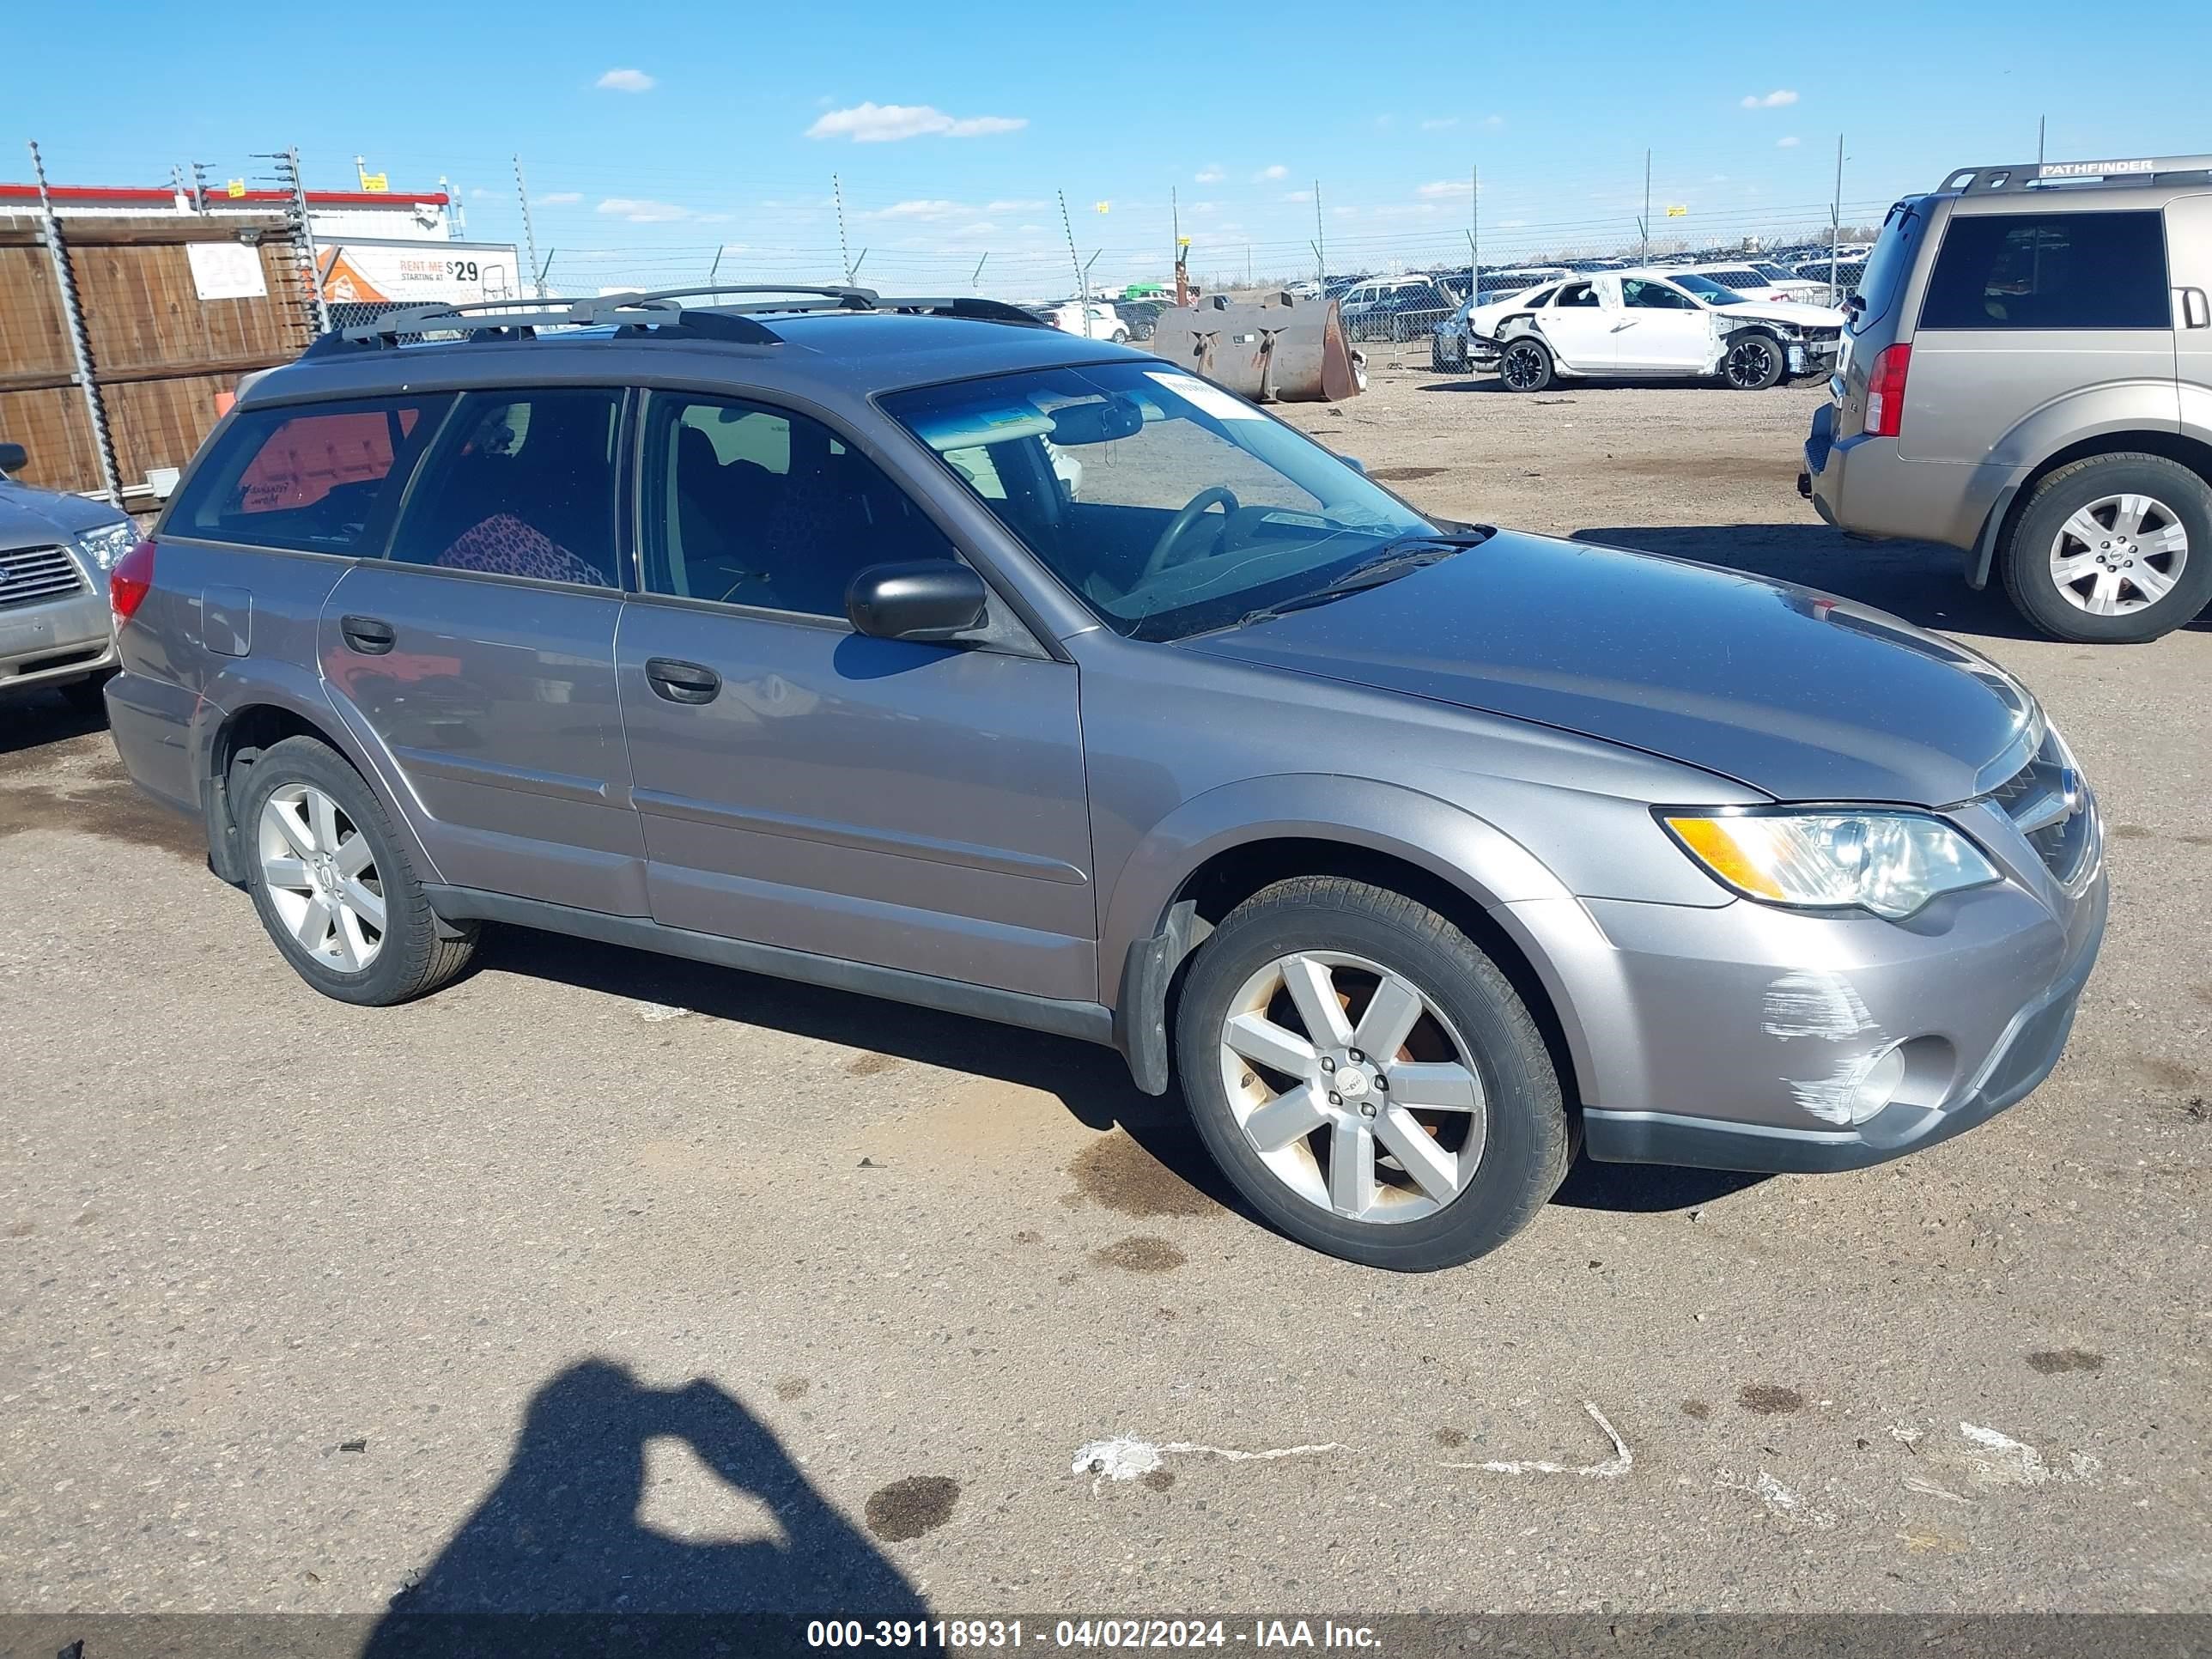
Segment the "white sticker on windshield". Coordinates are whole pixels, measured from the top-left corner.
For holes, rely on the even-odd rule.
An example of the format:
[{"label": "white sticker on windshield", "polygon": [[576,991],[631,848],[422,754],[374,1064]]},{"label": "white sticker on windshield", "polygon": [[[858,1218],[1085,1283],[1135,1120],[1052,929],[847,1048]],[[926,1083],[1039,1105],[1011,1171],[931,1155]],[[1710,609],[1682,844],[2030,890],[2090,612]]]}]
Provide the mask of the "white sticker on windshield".
[{"label": "white sticker on windshield", "polygon": [[1147,370],[1146,378],[1210,416],[1221,420],[1262,420],[1261,412],[1214,386],[1192,374]]}]

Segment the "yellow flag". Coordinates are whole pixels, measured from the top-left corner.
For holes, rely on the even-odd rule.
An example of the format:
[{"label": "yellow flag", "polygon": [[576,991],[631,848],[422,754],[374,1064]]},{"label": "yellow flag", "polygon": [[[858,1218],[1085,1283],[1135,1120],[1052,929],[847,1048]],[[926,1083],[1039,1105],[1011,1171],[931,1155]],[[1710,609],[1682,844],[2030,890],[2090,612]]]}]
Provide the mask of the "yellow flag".
[{"label": "yellow flag", "polygon": [[1110,210],[1110,201],[1100,201],[1094,204],[1095,210],[1101,214],[1108,213]]},{"label": "yellow flag", "polygon": [[1686,216],[1689,210],[1686,205],[1668,205],[1666,210],[1666,217]]},{"label": "yellow flag", "polygon": [[226,187],[228,197],[234,198],[243,198],[246,193],[246,181],[242,179],[233,179],[228,180]]}]

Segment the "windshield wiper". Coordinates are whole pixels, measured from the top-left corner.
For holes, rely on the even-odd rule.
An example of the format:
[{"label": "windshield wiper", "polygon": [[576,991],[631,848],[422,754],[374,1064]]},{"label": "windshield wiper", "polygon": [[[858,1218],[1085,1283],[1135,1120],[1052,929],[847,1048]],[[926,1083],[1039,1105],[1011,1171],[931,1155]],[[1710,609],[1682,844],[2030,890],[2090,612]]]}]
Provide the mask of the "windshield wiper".
[{"label": "windshield wiper", "polygon": [[1377,549],[1374,556],[1322,588],[1248,611],[1234,625],[1239,629],[1295,611],[1322,605],[1350,594],[1382,586],[1418,570],[1440,562],[1487,539],[1492,532],[1486,530],[1478,533],[1454,534],[1425,532],[1398,538]]}]

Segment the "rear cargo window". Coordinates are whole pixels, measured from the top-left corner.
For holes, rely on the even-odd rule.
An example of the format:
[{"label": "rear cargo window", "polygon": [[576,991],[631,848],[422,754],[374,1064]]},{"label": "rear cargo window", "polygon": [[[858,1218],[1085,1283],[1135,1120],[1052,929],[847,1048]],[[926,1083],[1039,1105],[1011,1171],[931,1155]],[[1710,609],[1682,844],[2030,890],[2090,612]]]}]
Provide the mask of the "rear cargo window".
[{"label": "rear cargo window", "polygon": [[2161,217],[2156,210],[1954,216],[1947,231],[1929,282],[1919,322],[1921,329],[2030,330],[2086,329],[2161,329],[2172,327]]},{"label": "rear cargo window", "polygon": [[370,550],[380,539],[401,489],[449,399],[441,396],[274,408],[242,413],[184,487],[166,526],[171,533],[247,544],[344,553]]},{"label": "rear cargo window", "polygon": [[1798,267],[1800,277],[1818,281],[1833,280],[1843,292],[1855,291],[1861,303],[1850,319],[1853,332],[1860,332],[1882,319],[1896,301],[1923,241],[1926,222],[1919,199],[1898,202],[1890,209],[1874,248],[1862,265],[1833,261],[1814,261]]}]

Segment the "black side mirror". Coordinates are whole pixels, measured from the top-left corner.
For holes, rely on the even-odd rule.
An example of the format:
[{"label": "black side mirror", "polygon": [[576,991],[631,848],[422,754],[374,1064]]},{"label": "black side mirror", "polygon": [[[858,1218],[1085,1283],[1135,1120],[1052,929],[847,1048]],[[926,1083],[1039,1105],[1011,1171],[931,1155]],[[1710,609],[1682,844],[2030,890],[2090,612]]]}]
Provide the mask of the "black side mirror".
[{"label": "black side mirror", "polygon": [[27,452],[21,444],[15,442],[0,442],[0,472],[12,473],[21,470],[27,464]]},{"label": "black side mirror", "polygon": [[873,637],[921,641],[945,641],[985,621],[988,592],[981,577],[971,568],[949,559],[869,566],[854,574],[846,592],[848,618],[859,633]]}]

